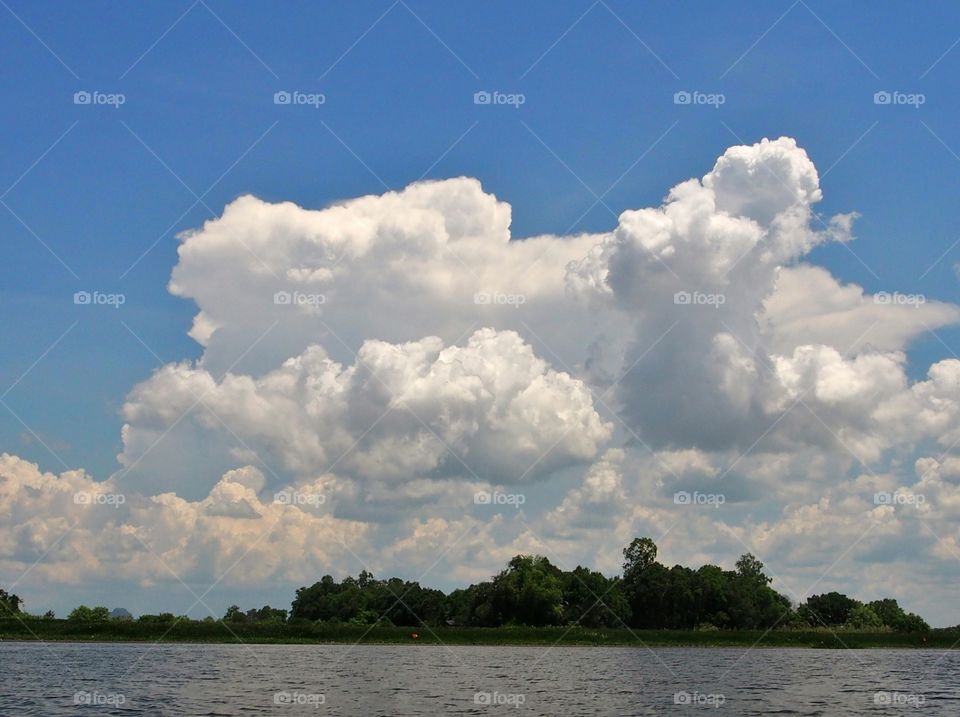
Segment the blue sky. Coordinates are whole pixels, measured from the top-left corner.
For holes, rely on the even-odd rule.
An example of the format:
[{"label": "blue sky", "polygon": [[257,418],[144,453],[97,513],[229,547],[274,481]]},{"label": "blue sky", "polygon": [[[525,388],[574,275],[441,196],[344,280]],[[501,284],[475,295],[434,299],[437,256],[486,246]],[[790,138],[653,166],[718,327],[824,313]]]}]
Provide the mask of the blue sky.
[{"label": "blue sky", "polygon": [[[371,2],[348,6],[286,3],[268,9],[259,4],[10,3],[0,36],[8,61],[3,83],[6,148],[0,167],[6,188],[66,133],[3,199],[28,228],[6,209],[0,215],[4,244],[0,327],[7,338],[0,375],[10,385],[78,318],[81,323],[4,399],[71,467],[82,465],[102,476],[115,470],[121,398],[158,364],[112,316],[84,313],[69,304],[74,290],[93,287],[127,294],[125,319],[166,361],[197,356],[197,346],[185,335],[194,309],[165,291],[176,248],[175,234],[210,217],[205,207],[191,204],[246,154],[203,198],[214,212],[243,192],[318,208],[334,200],[399,187],[420,177],[475,176],[514,207],[514,235],[565,232],[640,156],[649,152],[603,199],[613,212],[656,203],[677,180],[702,175],[725,146],[785,134],[796,137],[823,173],[823,213],[859,211],[854,245],[822,248],[813,257],[844,280],[950,300],[956,296],[958,249],[919,279],[958,238],[955,194],[960,181],[958,53],[940,57],[955,42],[960,10],[948,3],[932,4],[900,21],[906,4],[771,3],[723,7],[710,3],[411,3]],[[0,419],[2,445],[47,466],[53,459],[6,410]],[[524,93],[527,101],[519,109],[473,105],[477,89]],[[727,102],[718,109],[673,105],[675,91],[723,92]],[[272,95],[279,89],[324,93],[321,108],[275,106]],[[122,92],[127,100],[121,108],[73,105],[74,91]],[[879,90],[924,93],[922,108],[876,106],[872,95]],[[583,230],[607,230],[616,219],[599,204],[577,226]],[[932,338],[918,345],[926,364],[948,351]],[[75,277],[31,235],[35,233],[79,278]]]},{"label": "blue sky", "polygon": [[[198,227],[243,193],[313,208],[425,179],[470,175],[513,208],[513,236],[608,231],[622,210],[659,204],[670,186],[707,173],[728,146],[787,135],[796,138],[819,169],[824,199],[816,208],[824,217],[856,211],[855,242],[820,246],[806,259],[871,292],[887,289],[956,302],[960,168],[960,7],[953,3],[787,2],[744,3],[498,2],[225,3],[217,0],[155,4],[6,2],[0,10],[4,146],[0,164],[0,231],[5,261],[0,262],[0,386],[0,448],[54,471],[81,466],[100,479],[117,471],[123,397],[162,363],[199,358],[202,349],[186,335],[197,307],[166,290],[176,258],[176,233]],[[951,356],[960,333],[954,326],[911,344],[908,375],[921,379],[931,363]],[[123,310],[94,312],[73,304],[73,293],[83,290],[125,294]],[[476,91],[523,93],[521,107],[475,105]],[[673,94],[681,91],[723,94],[721,107],[676,105]],[[121,107],[76,105],[75,92],[123,93]],[[923,94],[921,107],[875,105],[877,91]],[[277,91],[324,94],[322,106],[277,106]]]},{"label": "blue sky", "polygon": [[[796,137],[826,175],[822,212],[860,211],[854,246],[824,248],[813,257],[847,281],[950,299],[956,297],[958,250],[920,278],[957,239],[960,134],[957,129],[959,53],[942,55],[954,42],[960,10],[946,2],[919,10],[902,4],[763,3],[732,10],[709,3],[408,3],[372,2],[346,6],[286,3],[270,10],[257,3],[160,4],[156,5],[10,3],[0,34],[8,61],[3,77],[4,187],[11,185],[67,131],[66,135],[3,199],[29,228],[5,209],[0,218],[4,244],[2,317],[8,338],[0,355],[3,383],[10,384],[77,318],[82,323],[4,399],[67,462],[103,475],[114,471],[120,421],[116,413],[126,391],[158,364],[113,317],[82,315],[69,304],[73,291],[91,286],[127,294],[127,321],[167,360],[197,356],[197,347],[185,336],[193,308],[164,290],[176,252],[175,234],[211,216],[195,199],[248,152],[203,198],[214,211],[242,193],[319,208],[337,199],[396,188],[420,177],[471,175],[514,206],[514,235],[565,232],[644,152],[649,152],[603,199],[613,212],[656,203],[674,182],[703,173],[726,146],[784,134]],[[7,411],[0,428],[3,444],[45,464],[52,458]],[[477,89],[522,92],[527,100],[519,109],[473,105]],[[272,95],[277,89],[324,93],[322,107],[276,107]],[[673,105],[675,91],[723,92],[727,102],[718,109]],[[121,108],[74,106],[72,93],[81,90],[124,93]],[[873,105],[875,91],[923,92],[927,102],[920,108]],[[599,204],[577,225],[580,230],[607,230],[616,219]],[[926,362],[947,353],[933,338],[920,344]],[[34,233],[73,270],[77,279],[40,244]]]}]

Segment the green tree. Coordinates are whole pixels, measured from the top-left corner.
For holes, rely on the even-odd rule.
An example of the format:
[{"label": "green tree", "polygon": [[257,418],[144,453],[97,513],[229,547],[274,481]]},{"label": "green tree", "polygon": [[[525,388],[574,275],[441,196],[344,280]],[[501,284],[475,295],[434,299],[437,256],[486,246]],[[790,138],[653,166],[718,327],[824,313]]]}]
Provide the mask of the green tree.
[{"label": "green tree", "polygon": [[874,611],[884,625],[897,632],[906,632],[929,631],[929,625],[918,615],[905,612],[895,599],[886,598],[868,603],[868,607]]},{"label": "green tree", "polygon": [[518,555],[511,559],[507,568],[494,578],[490,598],[494,610],[499,616],[499,624],[517,624],[537,626],[563,624],[563,595],[561,581],[561,571],[550,563],[546,557]]},{"label": "green tree", "polygon": [[731,627],[741,629],[753,629],[770,628],[791,623],[792,610],[789,599],[768,586],[772,579],[765,574],[763,563],[748,553],[741,556],[736,563],[736,571],[729,574],[726,594],[728,598],[727,611],[730,618]]},{"label": "green tree", "polygon": [[223,618],[223,622],[238,623],[244,623],[248,620],[247,615],[243,613],[238,605],[230,605],[228,608]]},{"label": "green tree", "polygon": [[728,611],[728,585],[729,581],[726,573],[721,567],[713,565],[704,565],[696,571],[700,590],[700,607],[698,613],[698,625],[702,623],[708,625],[723,629],[730,627],[731,623]]},{"label": "green tree", "polygon": [[630,608],[630,626],[648,629],[662,627],[665,623],[665,603],[670,581],[669,571],[656,561],[658,550],[653,540],[647,537],[636,538],[624,549],[623,578],[623,589]]},{"label": "green tree", "polygon": [[[245,617],[247,622],[258,623],[272,623],[274,624],[287,622],[287,611],[283,609],[277,609],[269,606],[265,606],[259,609],[254,609],[248,610]],[[237,611],[239,614],[239,607]]]},{"label": "green tree", "polygon": [[445,612],[448,618],[456,625],[486,627],[492,627],[502,624],[501,616],[492,603],[493,585],[492,581],[485,581],[480,583],[472,585],[465,589],[453,591],[447,599]]},{"label": "green tree", "polygon": [[563,572],[561,578],[565,624],[578,624],[585,627],[595,628],[604,627],[622,627],[629,618],[629,605],[622,591],[620,578],[608,578],[596,571],[592,571],[585,567],[579,566],[572,571]]},{"label": "green tree", "polygon": [[653,540],[647,537],[635,538],[623,552],[624,558],[623,570],[624,578],[628,580],[653,565],[656,561],[658,550]]},{"label": "green tree", "polygon": [[72,622],[89,623],[109,622],[109,612],[108,608],[101,606],[91,608],[84,605],[80,605],[71,612],[67,619]]},{"label": "green tree", "polygon": [[443,622],[449,609],[447,598],[442,591],[422,587],[418,583],[405,581],[399,578],[378,581],[370,572],[362,571],[356,579],[348,576],[339,583],[327,574],[318,582],[309,587],[299,588],[291,607],[290,620],[313,620],[367,623],[382,616],[383,621],[397,625],[416,626],[423,624],[438,624]]},{"label": "green tree", "polygon": [[624,575],[624,584],[631,611],[631,626],[643,629],[656,629],[668,627],[668,607],[670,598],[671,578],[670,571],[660,563],[654,563],[641,570],[633,570]]},{"label": "green tree", "polygon": [[903,619],[905,613],[896,599],[888,598],[868,602],[867,605],[877,616],[883,625],[895,630],[895,626]]},{"label": "green tree", "polygon": [[336,597],[340,590],[340,586],[331,575],[324,575],[321,580],[308,587],[303,587],[297,590],[295,598],[292,604],[291,613],[291,618],[327,621],[337,616]]},{"label": "green tree", "polygon": [[17,614],[21,612],[20,607],[23,602],[21,598],[0,588],[0,617],[9,617]]},{"label": "green tree", "polygon": [[805,603],[803,612],[809,623],[813,626],[840,626],[846,623],[850,616],[851,612],[856,605],[856,601],[843,594],[834,591],[829,593],[809,597]]},{"label": "green tree", "polygon": [[879,630],[885,626],[879,616],[868,606],[858,602],[852,609],[846,623],[846,627],[857,630]]},{"label": "green tree", "polygon": [[765,585],[770,583],[772,579],[764,574],[763,570],[764,568],[763,563],[750,553],[741,556],[736,563],[736,570],[738,575],[746,579],[755,581],[759,584]]},{"label": "green tree", "polygon": [[914,613],[906,613],[895,629],[902,632],[930,632],[930,625],[920,616]]},{"label": "green tree", "polygon": [[348,621],[348,624],[361,625],[371,625],[380,622],[384,624],[390,624],[389,620],[382,616],[374,610],[368,609],[364,609]]}]

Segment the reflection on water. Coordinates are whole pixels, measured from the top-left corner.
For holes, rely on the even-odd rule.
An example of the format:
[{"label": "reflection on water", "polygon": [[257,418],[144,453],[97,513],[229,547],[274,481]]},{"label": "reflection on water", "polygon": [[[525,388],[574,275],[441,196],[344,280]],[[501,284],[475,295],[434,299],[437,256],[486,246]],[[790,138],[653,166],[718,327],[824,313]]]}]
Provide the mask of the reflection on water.
[{"label": "reflection on water", "polygon": [[806,715],[960,714],[960,653],[929,650],[861,650],[633,648],[325,645],[320,646],[27,643],[0,643],[0,715],[412,715],[466,714],[533,715],[655,715],[659,714]]}]

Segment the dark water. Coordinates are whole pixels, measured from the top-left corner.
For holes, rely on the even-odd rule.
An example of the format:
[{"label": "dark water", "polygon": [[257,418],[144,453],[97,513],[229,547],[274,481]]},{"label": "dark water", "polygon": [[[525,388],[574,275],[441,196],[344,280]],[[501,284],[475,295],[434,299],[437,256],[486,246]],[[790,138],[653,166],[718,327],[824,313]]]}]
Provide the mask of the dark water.
[{"label": "dark water", "polygon": [[891,650],[693,649],[390,646],[159,645],[145,644],[9,643],[0,643],[0,715],[390,715],[656,715],[663,714],[790,715],[960,715],[960,652]]}]

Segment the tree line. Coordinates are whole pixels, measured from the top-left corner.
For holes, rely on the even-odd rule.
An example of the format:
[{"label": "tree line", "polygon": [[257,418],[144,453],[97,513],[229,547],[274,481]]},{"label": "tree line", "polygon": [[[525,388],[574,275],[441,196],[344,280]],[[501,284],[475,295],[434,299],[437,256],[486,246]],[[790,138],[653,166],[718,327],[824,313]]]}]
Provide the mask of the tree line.
[{"label": "tree line", "polygon": [[379,581],[366,571],[338,582],[328,574],[315,584],[297,589],[290,613],[290,620],[405,625],[451,625],[476,627],[577,625],[590,628],[738,630],[749,629],[841,628],[908,632],[930,630],[926,622],[917,615],[905,612],[893,598],[864,603],[836,592],[812,596],[798,606],[770,587],[771,579],[764,572],[762,563],[751,554],[741,556],[732,571],[711,564],[694,569],[678,565],[669,568],[657,561],[657,546],[650,538],[637,538],[625,549],[622,576],[611,577],[582,566],[565,572],[542,556],[519,555],[511,559],[505,569],[489,580],[447,593],[395,578]]},{"label": "tree line", "polygon": [[[649,538],[636,538],[625,548],[622,575],[609,577],[583,566],[565,572],[541,555],[517,555],[492,579],[447,593],[399,578],[377,579],[364,569],[356,578],[348,576],[339,582],[328,574],[312,585],[298,588],[289,611],[268,606],[243,612],[238,605],[230,606],[221,621],[244,624],[314,622],[328,624],[463,627],[546,626],[689,630],[731,630],[837,628],[867,631],[917,632],[931,629],[920,616],[903,610],[895,599],[887,598],[865,603],[837,592],[815,595],[795,607],[786,596],[774,590],[761,562],[749,553],[740,557],[731,571],[712,564],[695,569],[679,565],[668,567],[657,561],[657,545]],[[66,619],[75,622],[105,622],[112,619],[107,608],[80,605]],[[20,614],[21,599],[0,589],[0,617]],[[137,622],[173,622],[189,619],[168,613],[139,616]]]}]

